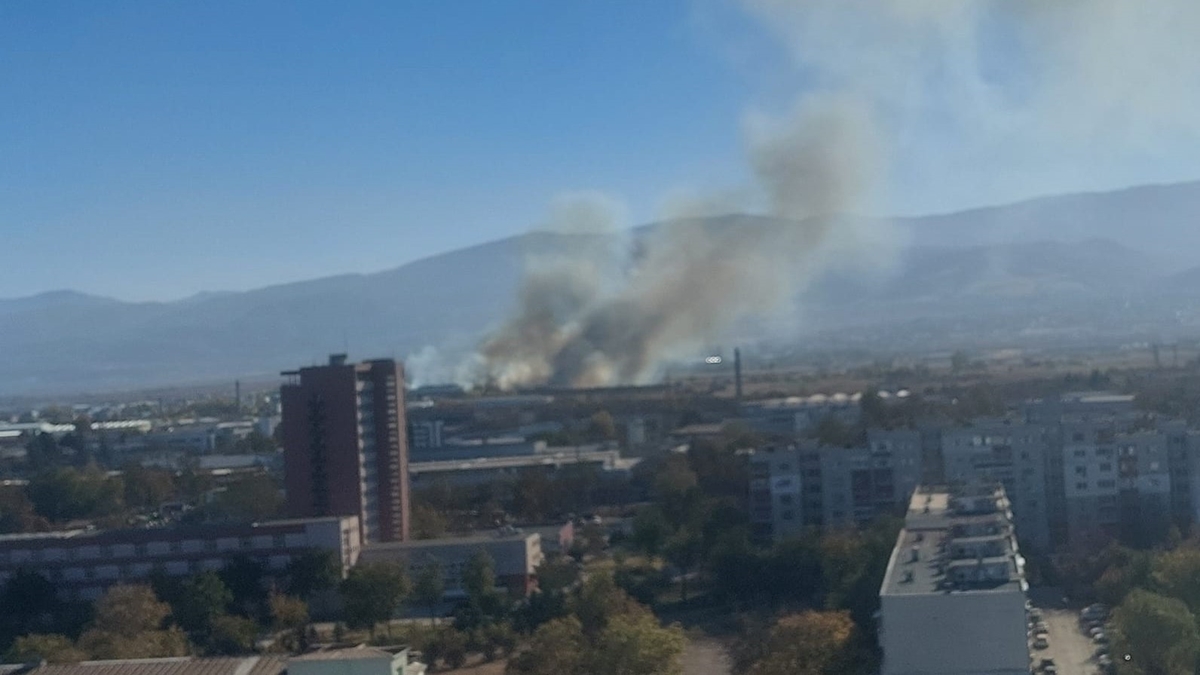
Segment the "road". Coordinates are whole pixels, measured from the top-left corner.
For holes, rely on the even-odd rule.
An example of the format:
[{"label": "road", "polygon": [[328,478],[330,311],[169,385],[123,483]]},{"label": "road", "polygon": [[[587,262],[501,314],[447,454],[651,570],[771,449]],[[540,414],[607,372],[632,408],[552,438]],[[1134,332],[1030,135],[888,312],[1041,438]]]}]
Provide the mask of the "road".
[{"label": "road", "polygon": [[1033,650],[1035,666],[1043,658],[1053,658],[1061,675],[1095,675],[1098,671],[1094,661],[1095,647],[1088,636],[1084,635],[1079,628],[1078,613],[1072,610],[1056,609],[1042,609],[1043,615],[1049,631],[1050,648],[1043,650]]}]

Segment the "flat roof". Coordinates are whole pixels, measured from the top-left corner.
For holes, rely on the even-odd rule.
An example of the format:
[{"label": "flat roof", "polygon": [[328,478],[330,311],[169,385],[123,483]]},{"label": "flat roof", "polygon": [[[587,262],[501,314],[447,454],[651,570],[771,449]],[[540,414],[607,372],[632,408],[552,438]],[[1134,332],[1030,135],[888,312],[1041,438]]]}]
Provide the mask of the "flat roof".
[{"label": "flat roof", "polygon": [[67,540],[90,539],[104,540],[127,537],[130,542],[155,539],[164,534],[175,535],[181,538],[192,536],[253,536],[256,529],[280,527],[298,527],[312,524],[336,522],[357,516],[329,516],[325,517],[287,519],[247,523],[215,523],[177,524],[140,528],[96,529],[77,529],[42,532],[9,534],[0,535],[0,545],[19,542],[47,542]]},{"label": "flat roof", "polygon": [[460,536],[415,540],[400,542],[386,542],[370,543],[363,547],[363,554],[372,551],[388,551],[433,548],[444,546],[476,546],[492,543],[513,543],[526,541],[532,536],[541,537],[537,531],[520,531],[509,533],[483,533]]},{"label": "flat roof", "polygon": [[[982,542],[995,540],[1012,541],[1005,535],[988,535],[972,537],[953,537],[955,525],[985,522],[1010,522],[1006,512],[958,515],[953,509],[954,497],[946,490],[924,490],[918,489],[911,498],[905,527],[899,534],[891,556],[880,592],[881,596],[1010,592],[1025,590],[1022,565],[1018,551],[1006,546],[1007,555],[984,558],[982,564],[989,566],[1009,564],[1008,580],[989,584],[958,586],[944,584],[947,570],[974,567],[982,563],[976,558],[953,560],[946,555],[945,548],[952,542]],[[1002,491],[996,490],[997,506],[1003,509],[1007,504]]]}]

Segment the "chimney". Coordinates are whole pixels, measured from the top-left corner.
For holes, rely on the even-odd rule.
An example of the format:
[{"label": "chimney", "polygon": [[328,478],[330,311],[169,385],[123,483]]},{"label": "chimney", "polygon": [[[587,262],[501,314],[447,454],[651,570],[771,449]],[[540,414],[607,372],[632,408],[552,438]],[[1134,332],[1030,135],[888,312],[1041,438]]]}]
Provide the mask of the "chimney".
[{"label": "chimney", "polygon": [[735,347],[734,352],[735,382],[735,387],[736,399],[739,404],[742,402],[743,394],[743,385],[742,366],[740,349]]},{"label": "chimney", "polygon": [[329,357],[329,366],[345,366],[347,359],[347,353],[339,353],[337,354],[331,354]]}]

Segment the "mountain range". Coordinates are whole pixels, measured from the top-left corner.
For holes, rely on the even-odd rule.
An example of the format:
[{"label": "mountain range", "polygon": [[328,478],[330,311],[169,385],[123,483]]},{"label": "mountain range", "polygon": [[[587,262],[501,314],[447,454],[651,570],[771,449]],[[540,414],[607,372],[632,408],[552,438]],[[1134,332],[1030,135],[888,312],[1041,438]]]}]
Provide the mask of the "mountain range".
[{"label": "mountain range", "polygon": [[[570,249],[579,235],[534,232],[418,260],[383,272],[342,275],[239,292],[202,293],[180,301],[131,303],[66,290],[0,301],[0,394],[108,390],[262,376],[319,361],[325,354],[348,349],[355,357],[393,356],[403,358],[432,345],[447,354],[467,350],[511,309],[526,257]],[[1088,307],[1102,314],[1111,308],[1154,307],[1136,320],[1172,322],[1200,291],[1200,182],[1041,198],[1009,205],[893,221],[907,242],[880,270],[833,271],[816,280],[799,299],[807,333],[869,323],[883,325],[921,318],[954,317],[956,321],[1005,315],[1070,316],[1075,308]],[[712,219],[713,225],[752,227],[761,217],[735,215]],[[634,236],[648,236],[658,225],[640,227]]]}]

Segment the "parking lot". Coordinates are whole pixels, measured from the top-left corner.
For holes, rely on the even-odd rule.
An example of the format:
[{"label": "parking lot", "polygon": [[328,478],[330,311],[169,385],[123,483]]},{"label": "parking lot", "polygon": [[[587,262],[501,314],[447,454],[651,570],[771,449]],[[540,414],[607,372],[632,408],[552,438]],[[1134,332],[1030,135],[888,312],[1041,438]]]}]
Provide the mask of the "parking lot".
[{"label": "parking lot", "polygon": [[1032,650],[1034,670],[1043,658],[1052,658],[1057,666],[1058,672],[1063,675],[1095,675],[1100,672],[1095,660],[1096,648],[1089,637],[1082,632],[1079,621],[1079,613],[1075,610],[1044,608],[1041,611],[1048,630],[1049,640],[1049,648]]}]

